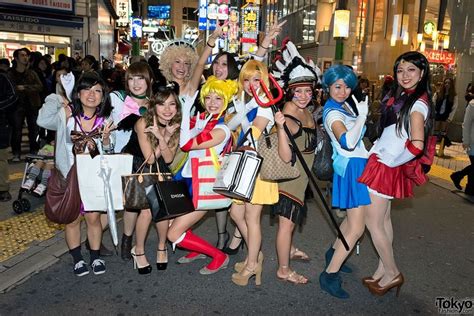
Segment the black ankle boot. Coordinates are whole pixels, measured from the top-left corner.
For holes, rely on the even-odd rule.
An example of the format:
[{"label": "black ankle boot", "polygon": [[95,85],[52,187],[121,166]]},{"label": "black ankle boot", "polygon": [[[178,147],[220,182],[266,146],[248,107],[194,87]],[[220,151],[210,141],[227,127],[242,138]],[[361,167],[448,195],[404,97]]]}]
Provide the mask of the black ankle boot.
[{"label": "black ankle boot", "polygon": [[133,237],[134,236],[128,236],[124,234],[122,235],[121,246],[121,258],[126,261],[132,260],[131,259],[132,257],[131,252]]}]

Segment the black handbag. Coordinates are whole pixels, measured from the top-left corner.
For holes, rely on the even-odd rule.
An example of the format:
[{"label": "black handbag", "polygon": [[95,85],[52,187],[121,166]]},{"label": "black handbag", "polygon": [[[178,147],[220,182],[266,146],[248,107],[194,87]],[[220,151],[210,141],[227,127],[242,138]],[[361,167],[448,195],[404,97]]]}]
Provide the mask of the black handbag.
[{"label": "black handbag", "polygon": [[176,181],[171,179],[171,174],[161,174],[167,178],[145,188],[146,194],[152,215],[153,222],[157,222],[174,218],[194,211],[195,209],[186,184],[184,181]]},{"label": "black handbag", "polygon": [[145,192],[147,201],[152,215],[152,219],[155,223],[161,221],[171,219],[191,212],[195,210],[186,182],[182,180],[177,181],[172,179],[172,173],[162,157],[161,156],[157,159],[155,158],[160,176],[159,181],[156,182],[145,187]]},{"label": "black handbag", "polygon": [[317,143],[315,153],[315,157],[312,169],[317,179],[324,181],[331,181],[334,173],[332,156],[333,152],[331,141],[326,131],[318,125],[316,127],[316,135]]}]

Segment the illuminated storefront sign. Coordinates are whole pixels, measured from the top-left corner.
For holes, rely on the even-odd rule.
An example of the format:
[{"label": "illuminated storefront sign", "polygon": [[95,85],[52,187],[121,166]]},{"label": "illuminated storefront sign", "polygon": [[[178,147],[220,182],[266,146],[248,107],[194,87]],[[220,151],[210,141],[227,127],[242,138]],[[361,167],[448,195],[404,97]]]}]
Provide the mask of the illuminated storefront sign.
[{"label": "illuminated storefront sign", "polygon": [[230,15],[228,27],[228,41],[229,52],[237,53],[239,49],[239,12],[237,8],[233,7],[234,8],[231,8],[229,13]]},{"label": "illuminated storefront sign", "polygon": [[435,24],[433,22],[429,21],[425,23],[423,27],[423,30],[426,36],[431,37],[435,29]]},{"label": "illuminated storefront sign", "polygon": [[242,38],[249,39],[255,39],[256,41],[258,34],[258,18],[259,12],[258,7],[248,6],[243,9],[242,14],[242,26],[243,24],[242,33]]},{"label": "illuminated storefront sign", "polygon": [[207,0],[200,0],[199,3],[199,15],[198,26],[199,30],[206,30],[207,28]]},{"label": "illuminated storefront sign", "polygon": [[333,37],[336,38],[347,38],[349,35],[349,33],[350,11],[348,10],[336,10],[334,14],[334,20]]},{"label": "illuminated storefront sign", "polygon": [[455,63],[455,54],[451,52],[428,49],[426,49],[423,53],[426,57],[430,63],[453,64]]},{"label": "illuminated storefront sign", "polygon": [[135,37],[141,38],[142,36],[142,20],[138,18],[134,18],[133,20],[132,18],[132,34],[131,34],[133,38],[137,38]]},{"label": "illuminated storefront sign", "polygon": [[120,18],[116,20],[116,26],[119,27],[127,27],[129,23],[130,11],[129,4],[129,0],[117,0],[116,5],[116,12],[119,17]]},{"label": "illuminated storefront sign", "polygon": [[65,13],[74,13],[73,0],[14,0],[1,0],[2,4],[11,5],[17,7],[29,7],[33,9],[42,9],[50,11],[50,10],[59,11]]}]

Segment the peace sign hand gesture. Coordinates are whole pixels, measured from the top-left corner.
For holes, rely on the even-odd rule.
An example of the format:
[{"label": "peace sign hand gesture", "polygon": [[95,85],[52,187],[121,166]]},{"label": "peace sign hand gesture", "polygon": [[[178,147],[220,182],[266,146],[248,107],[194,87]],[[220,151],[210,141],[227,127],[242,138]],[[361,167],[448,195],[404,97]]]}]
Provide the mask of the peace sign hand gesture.
[{"label": "peace sign hand gesture", "polygon": [[286,24],[287,20],[283,20],[282,22],[278,23],[278,21],[273,24],[270,28],[268,32],[262,42],[261,46],[268,49],[269,45],[271,45],[272,41],[280,34],[282,30],[284,25]]}]

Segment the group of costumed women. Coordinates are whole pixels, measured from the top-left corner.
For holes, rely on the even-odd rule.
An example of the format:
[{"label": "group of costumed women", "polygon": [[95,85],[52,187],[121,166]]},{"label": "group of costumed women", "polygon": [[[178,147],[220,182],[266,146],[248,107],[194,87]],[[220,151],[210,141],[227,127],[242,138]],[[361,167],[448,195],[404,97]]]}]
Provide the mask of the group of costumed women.
[{"label": "group of costumed women", "polygon": [[[221,26],[212,34],[200,57],[190,45],[169,45],[160,57],[160,70],[170,84],[153,90],[153,72],[145,62],[135,62],[128,67],[125,78],[126,90],[106,94],[106,84],[94,73],[83,74],[72,88],[66,74],[61,80],[65,89],[48,97],[39,114],[38,125],[57,131],[56,154],[56,167],[64,177],[75,168],[75,153],[121,152],[133,155],[133,173],[142,168],[153,173],[156,164],[161,172],[172,171],[191,183],[191,159],[205,156],[212,152],[219,157],[234,143],[251,144],[243,135],[251,134],[256,141],[266,132],[278,134],[278,154],[283,161],[296,167],[300,172],[299,178],[281,182],[267,181],[257,177],[252,198],[249,202],[233,200],[230,208],[216,210],[217,244],[212,245],[192,231],[193,226],[206,215],[206,210],[197,210],[174,219],[155,222],[158,239],[156,247],[156,268],[166,270],[168,261],[168,242],[189,252],[177,261],[182,264],[209,257],[211,261],[198,272],[202,274],[213,274],[228,266],[230,255],[235,254],[244,242],[248,251],[244,261],[235,263],[231,281],[244,287],[253,276],[257,285],[261,284],[264,256],[262,249],[261,215],[264,205],[271,205],[271,213],[279,218],[276,245],[278,260],[277,279],[296,284],[306,284],[309,279],[290,268],[291,260],[310,260],[309,256],[294,245],[292,236],[296,225],[301,225],[307,214],[304,193],[308,185],[308,177],[290,142],[292,137],[306,164],[312,166],[315,155],[316,123],[308,107],[312,105],[315,85],[320,79],[319,69],[300,56],[295,46],[289,41],[282,49],[283,60],[276,63],[275,75],[285,93],[285,101],[278,112],[258,105],[269,101],[262,85],[270,87],[268,68],[261,60],[272,41],[281,31],[283,23],[273,25],[261,44],[256,55],[241,66],[235,55],[225,52],[219,53],[212,63],[206,80],[201,82],[205,64],[222,30]],[[400,289],[404,279],[395,262],[392,244],[391,199],[413,197],[413,180],[406,175],[404,165],[423,154],[432,117],[428,61],[420,53],[408,52],[397,58],[394,67],[395,82],[383,101],[380,135],[372,149],[367,151],[362,141],[368,109],[368,101],[354,99],[353,107],[346,101],[357,84],[356,75],[350,67],[335,64],[322,75],[322,84],[330,99],[324,104],[323,125],[335,150],[332,205],[348,212],[340,227],[349,247],[347,251],[339,238],[326,252],[326,265],[319,278],[321,289],[338,298],[348,298],[349,294],[342,288],[341,272],[351,273],[352,269],[344,262],[367,226],[380,259],[378,267],[372,276],[362,279],[372,293],[382,295],[393,288]],[[105,262],[100,256],[102,229],[99,212],[85,211],[91,264],[86,263],[81,253],[80,238],[80,217],[66,227],[66,241],[74,262],[74,273],[79,276],[89,274],[89,265],[95,275],[106,272]],[[132,260],[140,274],[149,274],[153,269],[145,253],[145,242],[152,216],[149,209],[133,210],[124,211],[121,255],[124,260]],[[226,228],[228,213],[237,226],[231,240]],[[92,141],[86,147],[76,142],[77,134]]]}]

